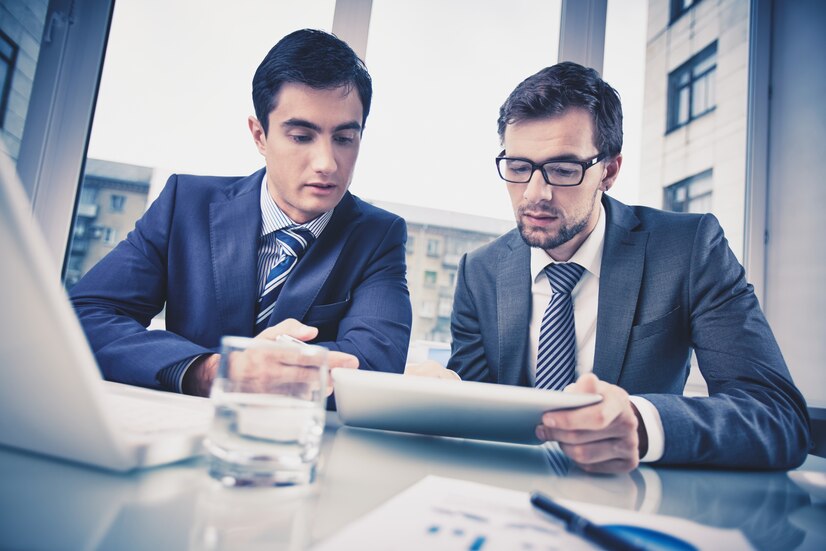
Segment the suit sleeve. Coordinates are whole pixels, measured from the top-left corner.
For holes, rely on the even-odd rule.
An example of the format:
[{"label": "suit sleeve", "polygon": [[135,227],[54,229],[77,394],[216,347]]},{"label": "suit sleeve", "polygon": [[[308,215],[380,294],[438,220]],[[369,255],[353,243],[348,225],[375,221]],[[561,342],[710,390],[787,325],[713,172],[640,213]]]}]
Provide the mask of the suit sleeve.
[{"label": "suit sleeve", "polygon": [[489,382],[489,371],[486,358],[478,310],[468,283],[467,255],[463,255],[458,268],[457,283],[454,295],[454,302],[451,321],[452,345],[451,356],[447,368],[458,373],[463,380],[481,381]]},{"label": "suit sleeve", "polygon": [[744,271],[727,244],[722,230],[714,217],[707,214],[700,222],[693,245],[688,286],[691,340],[700,369],[708,385],[709,397],[689,397],[660,394],[642,394],[657,407],[662,419],[665,436],[665,452],[660,463],[677,464],[701,464],[729,467],[778,468],[787,469],[801,465],[810,446],[808,418],[804,399],[793,383],[776,341],[762,312],[752,288],[746,281]]},{"label": "suit sleeve", "polygon": [[70,297],[104,377],[109,380],[151,388],[161,388],[157,375],[162,369],[211,351],[169,331],[148,331],[147,327],[154,316],[162,310],[166,300],[168,252],[169,239],[175,207],[177,177],[173,175],[158,198],[136,224],[135,229],[105,257],[92,268],[71,290]]},{"label": "suit sleeve", "polygon": [[361,369],[401,373],[404,369],[407,356],[412,318],[410,299],[406,279],[405,245],[406,239],[406,225],[403,219],[396,217],[386,230],[384,238],[379,242],[368,261],[363,275],[351,292],[351,304],[339,325],[336,341],[315,343],[330,349],[351,354],[358,358]]}]

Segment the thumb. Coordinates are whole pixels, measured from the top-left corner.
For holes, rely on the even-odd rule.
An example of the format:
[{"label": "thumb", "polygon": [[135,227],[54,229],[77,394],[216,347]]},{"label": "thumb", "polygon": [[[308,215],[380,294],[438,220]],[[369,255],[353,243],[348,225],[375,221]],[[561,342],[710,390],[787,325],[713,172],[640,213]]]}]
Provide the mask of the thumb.
[{"label": "thumb", "polygon": [[277,326],[283,333],[302,341],[309,341],[316,337],[318,333],[318,329],[314,327],[304,324],[293,318],[290,318],[285,320],[278,325]]},{"label": "thumb", "polygon": [[570,392],[593,393],[597,393],[597,385],[599,381],[598,377],[590,371],[580,376],[576,382],[569,385],[564,390]]}]

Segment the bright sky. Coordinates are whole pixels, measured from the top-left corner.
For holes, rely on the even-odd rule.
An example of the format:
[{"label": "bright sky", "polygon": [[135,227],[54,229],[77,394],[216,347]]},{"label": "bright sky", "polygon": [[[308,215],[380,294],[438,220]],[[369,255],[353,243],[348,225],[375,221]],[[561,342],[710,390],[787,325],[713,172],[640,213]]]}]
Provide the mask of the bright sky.
[{"label": "bright sky", "polygon": [[[366,62],[374,81],[374,99],[351,191],[365,199],[406,203],[505,219],[512,217],[507,195],[495,171],[493,159],[500,149],[495,125],[499,106],[519,81],[556,61],[560,0],[420,0],[414,1],[374,0]],[[264,165],[252,142],[245,119],[253,113],[250,91],[252,75],[267,51],[285,34],[305,26],[331,30],[335,0],[252,0],[230,3],[219,0],[117,0],[89,150],[89,157],[158,168],[161,173],[181,172],[221,175],[248,175]],[[611,195],[635,203],[639,158],[639,140],[645,48],[646,0],[609,0],[604,77],[620,91],[626,113],[626,156],[620,180]]]}]

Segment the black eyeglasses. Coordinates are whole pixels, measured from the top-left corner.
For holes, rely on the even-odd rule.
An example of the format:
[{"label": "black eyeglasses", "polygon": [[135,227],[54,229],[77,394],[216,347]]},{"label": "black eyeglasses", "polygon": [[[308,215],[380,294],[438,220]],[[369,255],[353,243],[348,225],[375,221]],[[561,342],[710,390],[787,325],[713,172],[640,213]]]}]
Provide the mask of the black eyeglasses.
[{"label": "black eyeglasses", "polygon": [[528,159],[504,156],[504,149],[496,159],[496,164],[499,175],[504,180],[511,183],[528,183],[532,178],[534,171],[539,170],[547,184],[555,186],[570,187],[579,185],[583,181],[585,171],[605,158],[601,153],[588,161],[580,161],[567,159],[549,160],[541,164],[537,164]]}]

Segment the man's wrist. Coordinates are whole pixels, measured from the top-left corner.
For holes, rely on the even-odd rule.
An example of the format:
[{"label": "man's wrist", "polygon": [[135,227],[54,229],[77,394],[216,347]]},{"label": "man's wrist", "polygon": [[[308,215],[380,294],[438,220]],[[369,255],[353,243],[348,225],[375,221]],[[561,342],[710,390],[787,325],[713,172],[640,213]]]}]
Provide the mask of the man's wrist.
[{"label": "man's wrist", "polygon": [[206,397],[209,396],[212,383],[217,373],[217,369],[220,361],[220,354],[211,354],[202,356],[191,364],[184,375],[181,387],[183,393],[193,395]]}]

